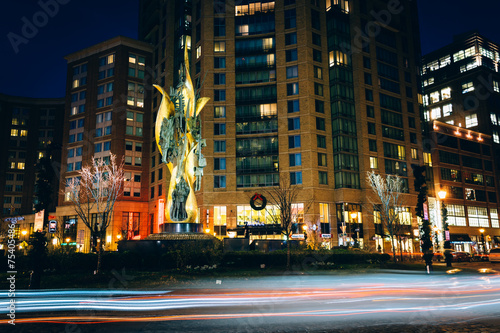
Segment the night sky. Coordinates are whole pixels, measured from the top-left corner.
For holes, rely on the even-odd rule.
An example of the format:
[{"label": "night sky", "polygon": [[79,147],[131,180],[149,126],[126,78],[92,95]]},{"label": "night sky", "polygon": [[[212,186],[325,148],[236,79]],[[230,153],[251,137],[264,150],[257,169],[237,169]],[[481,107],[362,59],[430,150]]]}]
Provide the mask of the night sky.
[{"label": "night sky", "polygon": [[[62,97],[65,93],[66,63],[63,56],[119,35],[137,38],[138,12],[138,0],[57,0],[68,4],[59,5],[58,12],[43,23],[43,16],[36,16],[40,19],[38,32],[28,39],[27,44],[19,44],[17,54],[14,50],[8,37],[9,32],[22,36],[23,16],[33,23],[33,17],[42,9],[35,0],[24,0],[4,2],[0,14],[0,33],[1,37],[0,50],[1,69],[0,74],[0,93],[12,95],[32,97]],[[418,0],[422,47],[422,54],[426,54],[451,42],[454,35],[475,29],[495,42],[500,43],[500,30],[498,26],[500,7],[500,1],[494,0]],[[42,4],[52,0],[41,0]]]}]

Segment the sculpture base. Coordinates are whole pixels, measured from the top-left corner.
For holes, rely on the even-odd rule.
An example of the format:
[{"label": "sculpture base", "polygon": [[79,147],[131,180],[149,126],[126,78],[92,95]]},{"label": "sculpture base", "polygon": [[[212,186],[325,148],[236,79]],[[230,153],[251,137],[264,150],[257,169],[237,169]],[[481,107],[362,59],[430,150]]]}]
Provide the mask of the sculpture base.
[{"label": "sculpture base", "polygon": [[177,233],[184,233],[188,232],[197,233],[202,232],[202,225],[199,223],[163,223],[160,227],[160,232]]}]

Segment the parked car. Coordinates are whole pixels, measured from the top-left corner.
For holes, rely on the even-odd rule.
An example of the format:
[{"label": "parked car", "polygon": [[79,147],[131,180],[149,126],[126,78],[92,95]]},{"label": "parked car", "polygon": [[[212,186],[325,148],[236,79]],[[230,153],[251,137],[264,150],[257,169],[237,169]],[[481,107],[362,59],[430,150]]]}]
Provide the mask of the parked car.
[{"label": "parked car", "polygon": [[434,254],[433,261],[436,261],[441,262],[444,258],[443,253],[439,252],[435,252]]},{"label": "parked car", "polygon": [[489,255],[487,254],[474,254],[472,258],[473,261],[488,261]]},{"label": "parked car", "polygon": [[490,250],[489,259],[490,262],[500,262],[500,248],[495,248]]},{"label": "parked car", "polygon": [[457,262],[465,262],[463,261],[470,262],[471,260],[471,256],[469,253],[465,252],[454,252],[452,253],[453,257],[452,261]]}]

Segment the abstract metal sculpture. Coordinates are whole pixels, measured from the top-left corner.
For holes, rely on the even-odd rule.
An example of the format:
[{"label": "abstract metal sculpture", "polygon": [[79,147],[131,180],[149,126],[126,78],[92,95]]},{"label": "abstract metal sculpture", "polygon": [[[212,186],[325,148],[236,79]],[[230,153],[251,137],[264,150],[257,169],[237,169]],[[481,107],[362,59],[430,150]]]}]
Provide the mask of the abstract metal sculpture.
[{"label": "abstract metal sculpture", "polygon": [[197,203],[195,195],[195,191],[200,189],[203,172],[206,161],[200,150],[206,145],[206,141],[201,138],[201,123],[199,114],[203,107],[209,100],[209,98],[197,98],[190,75],[187,49],[184,51],[184,68],[181,68],[180,81],[175,90],[171,87],[169,96],[161,86],[154,85],[162,95],[155,126],[155,134],[157,146],[162,156],[162,162],[166,163],[171,175],[168,192],[167,205],[165,209],[166,222],[178,222],[195,223],[197,218]]}]

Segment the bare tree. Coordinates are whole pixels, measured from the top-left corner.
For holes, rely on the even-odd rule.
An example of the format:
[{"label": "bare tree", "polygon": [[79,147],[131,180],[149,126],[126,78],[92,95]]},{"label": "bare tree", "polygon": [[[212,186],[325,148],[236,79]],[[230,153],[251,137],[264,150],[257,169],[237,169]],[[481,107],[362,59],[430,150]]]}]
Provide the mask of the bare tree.
[{"label": "bare tree", "polygon": [[286,236],[287,252],[287,270],[290,270],[291,253],[290,248],[290,241],[294,228],[294,224],[297,223],[298,215],[298,209],[293,210],[293,204],[295,204],[300,189],[296,186],[292,186],[288,178],[280,176],[280,182],[278,187],[274,187],[264,192],[269,199],[267,200],[272,207],[266,206],[266,210],[273,222],[273,223],[281,225],[281,233]]},{"label": "bare tree", "polygon": [[402,211],[404,201],[403,192],[405,189],[403,181],[398,175],[387,175],[384,177],[372,171],[367,173],[367,181],[376,195],[377,199],[371,202],[373,209],[379,213],[381,221],[388,233],[390,237],[393,250],[393,258],[396,263],[396,251],[394,241],[395,237],[401,236],[401,227],[400,214]]},{"label": "bare tree", "polygon": [[[67,185],[67,189],[70,193],[70,199],[74,205],[75,212],[90,231],[92,246],[96,249],[98,256],[96,274],[100,273],[101,261],[103,246],[107,228],[108,228],[112,219],[113,208],[118,196],[122,194],[124,177],[123,168],[123,161],[119,164],[116,163],[116,155],[111,154],[109,158],[109,162],[102,158],[97,158],[93,157],[91,164],[84,167],[78,172],[79,176],[72,179]],[[96,218],[92,219],[92,214],[95,214]]]}]

